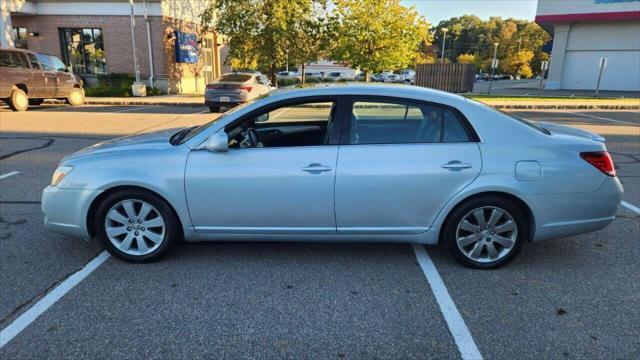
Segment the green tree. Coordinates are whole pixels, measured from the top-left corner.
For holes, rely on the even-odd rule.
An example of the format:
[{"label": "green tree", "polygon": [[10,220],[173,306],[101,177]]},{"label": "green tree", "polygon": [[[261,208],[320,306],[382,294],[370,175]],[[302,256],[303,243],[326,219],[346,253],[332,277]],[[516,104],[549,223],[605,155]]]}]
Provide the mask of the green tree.
[{"label": "green tree", "polygon": [[399,0],[334,0],[334,10],[329,23],[335,37],[331,51],[332,59],[346,63],[353,67],[357,67],[364,71],[365,79],[369,81],[369,73],[390,69],[397,69],[406,67],[417,59],[419,45],[431,42],[431,37],[428,30],[429,24],[423,17],[419,16],[414,7],[408,8],[401,5]]},{"label": "green tree", "polygon": [[298,50],[297,46],[302,46],[303,42],[293,41],[294,34],[300,34],[301,29],[305,29],[306,23],[318,2],[313,0],[207,0],[207,9],[202,13],[201,20],[202,24],[223,36],[229,48],[227,63],[251,66],[255,64],[257,68],[267,72],[274,85],[276,70],[287,61],[287,51],[296,55],[302,52]]},{"label": "green tree", "polygon": [[506,60],[506,66],[503,67],[507,72],[525,77],[532,77],[532,72],[530,66],[531,60],[533,59],[534,55],[533,51],[528,50],[524,50],[509,55]]},{"label": "green tree", "polygon": [[287,49],[289,52],[289,61],[300,65],[301,81],[303,84],[306,82],[305,69],[309,64],[316,61],[329,56],[329,45],[332,39],[332,35],[328,26],[327,5],[326,1],[313,1],[311,4],[311,10],[307,7],[301,7],[297,9],[298,13],[294,15],[298,19],[289,28],[287,39]]}]

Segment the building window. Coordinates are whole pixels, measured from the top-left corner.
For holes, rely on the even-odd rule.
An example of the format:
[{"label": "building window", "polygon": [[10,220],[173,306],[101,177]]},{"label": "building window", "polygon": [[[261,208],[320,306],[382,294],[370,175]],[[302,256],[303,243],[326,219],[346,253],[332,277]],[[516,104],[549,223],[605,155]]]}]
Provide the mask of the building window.
[{"label": "building window", "polygon": [[13,27],[11,33],[14,44],[15,47],[18,48],[27,49],[27,37],[28,35],[27,28],[23,27]]},{"label": "building window", "polygon": [[74,72],[79,73],[102,74],[107,72],[102,29],[96,28],[64,28],[59,30],[60,34],[61,48],[64,62],[72,67]]}]

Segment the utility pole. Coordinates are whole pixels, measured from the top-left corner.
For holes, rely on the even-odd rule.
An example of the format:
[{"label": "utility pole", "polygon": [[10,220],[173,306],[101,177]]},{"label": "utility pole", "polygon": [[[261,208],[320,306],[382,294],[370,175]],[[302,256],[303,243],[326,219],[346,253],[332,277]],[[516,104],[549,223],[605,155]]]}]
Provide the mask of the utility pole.
[{"label": "utility pole", "polygon": [[136,51],[135,30],[134,6],[134,0],[129,0],[130,4],[130,17],[131,29],[132,43],[133,55],[134,65],[134,69],[136,80],[136,82],[140,82],[140,76],[138,68]]},{"label": "utility pole", "polygon": [[604,69],[607,65],[607,60],[609,60],[605,57],[601,57],[599,61],[599,73],[597,82],[596,87],[595,93],[595,97],[598,97],[599,95],[599,90],[602,76]]},{"label": "utility pole", "polygon": [[494,43],[494,51],[493,60],[491,65],[492,69],[491,73],[489,86],[488,93],[490,96],[491,92],[492,85],[494,74],[495,74],[495,70],[497,67],[498,63],[497,56],[497,52],[498,42]]},{"label": "utility pole", "polygon": [[290,50],[286,49],[286,71],[288,74],[289,70],[289,51]]},{"label": "utility pole", "polygon": [[443,34],[442,49],[441,59],[441,63],[444,64],[445,45],[446,41],[446,34],[448,30],[447,28],[443,28],[442,30]]},{"label": "utility pole", "polygon": [[155,77],[154,72],[153,57],[151,37],[150,22],[148,16],[146,0],[143,0],[144,12],[144,19],[146,24],[146,28],[148,45],[148,49],[150,76],[149,81],[151,87],[155,87]]}]

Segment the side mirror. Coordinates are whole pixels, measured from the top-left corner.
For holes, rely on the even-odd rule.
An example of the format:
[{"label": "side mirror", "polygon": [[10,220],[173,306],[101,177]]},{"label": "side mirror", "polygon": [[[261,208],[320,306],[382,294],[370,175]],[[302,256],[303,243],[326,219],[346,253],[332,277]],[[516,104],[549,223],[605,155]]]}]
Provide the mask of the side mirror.
[{"label": "side mirror", "polygon": [[228,145],[228,135],[224,130],[220,130],[214,134],[204,143],[203,148],[209,151],[214,152],[227,152],[229,148]]},{"label": "side mirror", "polygon": [[73,72],[73,69],[71,65],[68,65],[66,68],[66,72],[71,73]]},{"label": "side mirror", "polygon": [[265,113],[260,115],[255,118],[254,122],[257,123],[267,122],[269,119],[269,113]]}]

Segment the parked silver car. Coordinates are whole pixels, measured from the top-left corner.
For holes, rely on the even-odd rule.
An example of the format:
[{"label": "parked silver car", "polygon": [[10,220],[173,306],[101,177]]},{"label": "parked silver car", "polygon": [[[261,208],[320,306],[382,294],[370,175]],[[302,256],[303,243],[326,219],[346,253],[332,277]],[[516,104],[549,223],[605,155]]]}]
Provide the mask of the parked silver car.
[{"label": "parked silver car", "polygon": [[211,112],[218,112],[221,107],[229,107],[249,101],[268,93],[273,89],[267,77],[259,73],[249,73],[237,72],[222,75],[218,80],[213,83],[206,86],[205,95],[205,103],[209,108]]},{"label": "parked silver car", "polygon": [[43,193],[42,204],[46,226],[55,231],[99,240],[114,256],[128,261],[139,262],[160,258],[182,238],[188,241],[377,241],[431,244],[442,242],[457,261],[475,268],[497,268],[514,258],[525,242],[567,236],[602,229],[613,221],[623,191],[602,137],[579,129],[552,124],[532,124],[467,99],[449,93],[402,85],[344,85],[281,91],[237,107],[208,124],[197,127],[125,137],[94,145],[64,158]]}]

